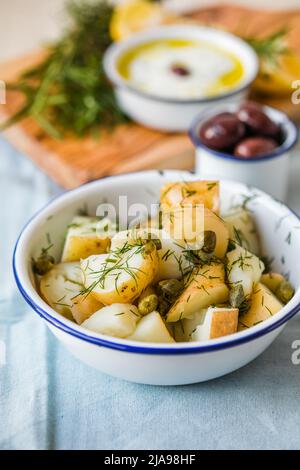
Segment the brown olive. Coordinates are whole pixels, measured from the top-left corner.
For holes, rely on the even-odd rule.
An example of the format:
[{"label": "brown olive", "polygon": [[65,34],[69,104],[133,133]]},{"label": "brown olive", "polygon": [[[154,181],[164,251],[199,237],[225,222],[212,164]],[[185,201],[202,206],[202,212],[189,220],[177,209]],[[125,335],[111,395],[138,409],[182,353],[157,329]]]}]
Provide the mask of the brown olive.
[{"label": "brown olive", "polygon": [[206,122],[202,126],[199,133],[200,138],[203,144],[210,148],[218,150],[225,150],[235,145],[240,139],[244,137],[245,133],[245,127],[243,123],[233,114],[229,113],[222,113],[219,115],[217,115]]},{"label": "brown olive", "polygon": [[237,113],[238,119],[245,124],[247,128],[253,133],[268,137],[279,138],[280,136],[280,128],[278,124],[271,120],[267,114],[263,110],[262,106],[255,102],[247,101],[241,105]]},{"label": "brown olive", "polygon": [[241,158],[249,159],[253,157],[260,157],[266,155],[270,153],[277,147],[277,143],[274,139],[263,137],[250,137],[243,140],[235,147],[234,151],[234,155]]}]

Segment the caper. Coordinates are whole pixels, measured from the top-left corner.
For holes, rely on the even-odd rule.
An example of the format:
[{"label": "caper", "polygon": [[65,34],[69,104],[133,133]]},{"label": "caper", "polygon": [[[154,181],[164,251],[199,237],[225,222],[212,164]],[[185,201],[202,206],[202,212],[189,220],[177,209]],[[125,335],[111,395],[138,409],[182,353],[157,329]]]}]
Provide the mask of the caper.
[{"label": "caper", "polygon": [[42,253],[36,260],[33,260],[33,269],[34,273],[39,275],[43,275],[50,271],[53,267],[55,263],[55,259],[50,255],[46,253]]},{"label": "caper", "polygon": [[230,289],[229,296],[229,302],[232,307],[236,308],[240,307],[243,302],[245,299],[245,297],[242,285],[236,285]]},{"label": "caper", "polygon": [[202,251],[205,253],[211,253],[214,251],[216,244],[216,236],[215,232],[211,231],[205,231],[204,234],[204,244],[202,248]]},{"label": "caper", "polygon": [[280,301],[285,304],[290,301],[294,294],[294,290],[292,286],[288,281],[284,280],[279,284],[279,285],[275,292],[275,294]]},{"label": "caper", "polygon": [[156,294],[155,288],[151,285],[150,285],[146,287],[142,292],[139,297],[139,301],[148,296],[152,294]]},{"label": "caper", "polygon": [[141,315],[146,315],[156,310],[158,305],[158,298],[156,294],[151,294],[139,300],[138,305],[138,309]]}]

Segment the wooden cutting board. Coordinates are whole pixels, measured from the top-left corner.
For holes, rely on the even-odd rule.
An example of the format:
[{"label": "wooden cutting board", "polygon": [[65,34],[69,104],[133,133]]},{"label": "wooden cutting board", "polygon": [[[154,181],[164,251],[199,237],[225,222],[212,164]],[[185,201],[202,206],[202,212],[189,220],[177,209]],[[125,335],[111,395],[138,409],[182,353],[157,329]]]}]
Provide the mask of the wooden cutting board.
[{"label": "wooden cutting board", "polygon": [[[135,124],[130,124],[121,126],[112,132],[102,132],[100,138],[96,139],[88,137],[81,139],[69,136],[61,140],[55,140],[45,134],[33,120],[27,118],[3,133],[9,141],[20,151],[26,155],[59,184],[66,188],[72,188],[91,180],[107,175],[153,168],[162,169],[166,168],[193,169],[193,147],[187,135],[181,134],[166,134],[151,130]],[[257,11],[229,5],[220,7],[206,8],[187,15],[188,18],[196,19],[200,23],[224,28],[238,35],[266,35],[282,26],[289,26],[289,43],[300,52],[300,11],[281,12]],[[36,52],[0,65],[0,79],[6,82],[14,80],[23,70],[41,60],[41,52]],[[22,102],[22,96],[16,92],[8,91],[6,99],[6,105],[0,105],[0,121],[9,118],[18,108]],[[293,117],[300,120],[300,106],[292,105],[289,99],[273,101],[269,103],[286,111]]]}]

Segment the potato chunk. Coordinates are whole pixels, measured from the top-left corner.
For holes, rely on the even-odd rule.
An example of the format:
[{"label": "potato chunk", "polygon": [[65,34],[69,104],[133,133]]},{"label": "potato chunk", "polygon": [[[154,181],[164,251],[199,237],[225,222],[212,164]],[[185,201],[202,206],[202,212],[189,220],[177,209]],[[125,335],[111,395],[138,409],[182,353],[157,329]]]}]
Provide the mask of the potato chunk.
[{"label": "potato chunk", "polygon": [[157,248],[158,260],[158,272],[155,280],[158,281],[162,279],[180,279],[187,272],[191,269],[191,264],[188,258],[184,243],[181,244],[172,239],[168,233],[164,230],[144,228],[142,229],[133,229],[120,232],[113,237],[111,243],[111,249],[112,251],[120,249],[126,245],[133,245],[142,240],[147,240],[150,236],[154,239],[158,240],[161,246]]},{"label": "potato chunk", "polygon": [[[80,294],[72,299],[73,303],[71,307],[71,313],[76,322],[79,324],[83,323],[87,319],[94,313],[103,307],[104,305],[91,295],[84,295]],[[82,285],[82,291],[84,288]]]},{"label": "potato chunk", "polygon": [[128,339],[138,341],[158,343],[171,343],[175,341],[170,334],[163,320],[158,312],[154,311],[153,312],[143,317],[139,322],[134,332]]},{"label": "potato chunk", "polygon": [[192,334],[199,325],[203,323],[207,310],[208,309],[202,309],[199,311],[194,313],[191,318],[185,318],[175,323],[174,324],[174,337],[177,342],[186,342],[190,341]]},{"label": "potato chunk", "polygon": [[83,282],[86,289],[89,292],[100,302],[106,305],[117,303],[129,303],[138,297],[141,293],[154,279],[157,273],[158,265],[158,258],[155,246],[151,241],[147,245],[129,246],[121,250],[112,252],[105,255],[95,255],[81,261],[81,266],[84,276]]},{"label": "potato chunk", "polygon": [[226,302],[228,300],[229,290],[225,282],[225,272],[223,263],[207,265],[195,270],[190,280],[182,293],[169,310],[166,320],[169,322],[175,322],[184,318],[189,318],[196,312],[204,308],[207,308],[212,305]]},{"label": "potato chunk", "polygon": [[227,253],[227,274],[228,280],[233,287],[239,285],[243,286],[244,295],[248,296],[251,294],[254,284],[258,283],[261,277],[262,273],[264,269],[264,265],[262,261],[257,257],[253,254],[238,245],[235,249]]},{"label": "potato chunk", "polygon": [[204,206],[219,215],[220,206],[219,183],[218,181],[209,181],[201,180],[199,181],[178,182],[165,184],[161,189],[161,195],[160,199],[161,205],[167,209],[178,207],[183,207],[189,205],[204,205]]},{"label": "potato chunk", "polygon": [[117,303],[112,305],[101,308],[101,309],[93,314],[89,319],[85,320],[82,324],[83,327],[96,332],[111,336],[122,338],[126,338],[134,332],[136,324],[140,317],[137,309],[134,305]]},{"label": "potato chunk", "polygon": [[239,320],[239,331],[249,327],[254,326],[269,318],[273,315],[277,313],[283,306],[282,304],[264,284],[258,282],[255,286],[252,294],[250,300],[250,308],[244,313],[240,315]]},{"label": "potato chunk", "polygon": [[280,284],[285,280],[284,276],[279,273],[271,272],[270,273],[264,274],[261,277],[261,282],[266,286],[274,293],[275,293]]},{"label": "potato chunk", "polygon": [[41,278],[40,285],[40,292],[45,301],[56,311],[69,319],[73,319],[72,313],[72,309],[74,302],[74,298],[79,295],[83,288],[80,265],[77,261],[70,263],[61,263],[56,265],[46,274]]},{"label": "potato chunk", "polygon": [[81,292],[85,289],[82,280],[82,271],[78,262],[64,263],[56,265],[53,269],[43,276],[40,282],[40,290],[43,297],[51,307],[69,319],[74,320],[79,324],[91,316],[96,311],[103,307],[103,304],[99,302],[92,295],[82,295]]},{"label": "potato chunk", "polygon": [[79,216],[74,218],[69,226],[63,251],[62,258],[62,262],[78,261],[91,255],[105,253],[110,245],[110,238],[113,225],[110,220],[106,218],[101,220],[100,218],[92,217]]},{"label": "potato chunk", "polygon": [[198,325],[191,335],[191,341],[205,341],[211,339],[222,337],[227,335],[235,333],[237,331],[239,310],[236,308],[226,308],[212,307],[207,310],[205,315],[204,320],[202,324]]},{"label": "potato chunk", "polygon": [[228,215],[223,218],[229,230],[229,235],[231,240],[233,240],[246,249],[254,254],[259,255],[260,251],[259,239],[257,230],[252,216],[250,212],[245,209],[239,209],[239,210]]},{"label": "potato chunk", "polygon": [[205,244],[205,235],[212,232],[215,240],[214,245],[210,250],[216,257],[221,258],[225,256],[227,250],[229,239],[229,231],[225,223],[220,217],[210,210],[202,206],[192,207],[172,208],[168,211],[163,212],[162,219],[163,227],[177,243],[185,244],[187,248],[193,250],[206,249]]},{"label": "potato chunk", "polygon": [[176,341],[182,342],[183,341],[203,341],[224,336],[236,332],[238,324],[238,316],[239,312],[237,308],[223,307],[209,307],[211,308],[201,310],[195,313],[192,318],[187,318],[180,321],[174,325],[174,334]]},{"label": "potato chunk", "polygon": [[229,236],[229,232],[227,227],[223,220],[211,211],[208,209],[204,209],[204,230],[207,232],[214,232],[216,236],[216,244],[213,252],[215,256],[222,259],[225,255],[228,247]]}]

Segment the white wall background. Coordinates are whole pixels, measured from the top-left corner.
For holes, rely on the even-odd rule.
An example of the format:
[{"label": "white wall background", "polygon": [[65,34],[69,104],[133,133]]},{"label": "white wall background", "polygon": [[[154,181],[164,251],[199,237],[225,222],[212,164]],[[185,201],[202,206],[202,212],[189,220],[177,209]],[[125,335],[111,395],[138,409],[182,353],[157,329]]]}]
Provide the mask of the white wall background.
[{"label": "white wall background", "polygon": [[[41,42],[51,40],[57,36],[63,24],[62,11],[65,0],[0,0],[0,61],[8,58],[17,56],[22,53],[26,52],[38,47]],[[279,9],[300,8],[300,0],[166,0],[167,3],[180,9],[188,8],[194,5],[203,6],[226,3],[233,3],[254,7]]]}]

